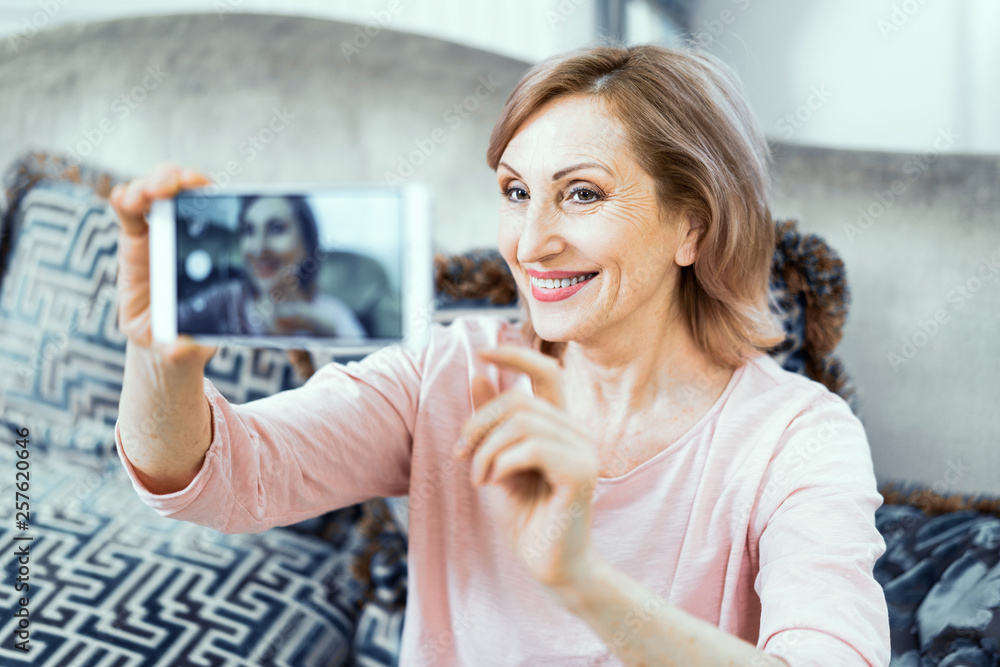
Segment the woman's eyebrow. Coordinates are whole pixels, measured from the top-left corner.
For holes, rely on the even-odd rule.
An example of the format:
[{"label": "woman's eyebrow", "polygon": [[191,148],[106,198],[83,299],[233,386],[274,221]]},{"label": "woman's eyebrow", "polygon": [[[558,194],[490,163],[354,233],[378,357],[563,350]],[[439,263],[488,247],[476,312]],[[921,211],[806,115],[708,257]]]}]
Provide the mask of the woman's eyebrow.
[{"label": "woman's eyebrow", "polygon": [[523,180],[520,174],[515,170],[507,163],[501,161],[497,166],[502,166],[511,172],[516,177]]},{"label": "woman's eyebrow", "polygon": [[[557,181],[573,171],[589,168],[597,168],[602,170],[611,175],[610,170],[598,163],[580,163],[563,169],[553,174],[552,180]],[[523,180],[520,174],[508,164],[504,162],[500,162],[497,166],[502,166],[509,170],[516,177]]]},{"label": "woman's eyebrow", "polygon": [[596,168],[602,170],[611,175],[610,170],[598,163],[580,163],[560,170],[553,175],[552,180],[557,181],[566,176],[566,175],[575,171],[590,168]]}]

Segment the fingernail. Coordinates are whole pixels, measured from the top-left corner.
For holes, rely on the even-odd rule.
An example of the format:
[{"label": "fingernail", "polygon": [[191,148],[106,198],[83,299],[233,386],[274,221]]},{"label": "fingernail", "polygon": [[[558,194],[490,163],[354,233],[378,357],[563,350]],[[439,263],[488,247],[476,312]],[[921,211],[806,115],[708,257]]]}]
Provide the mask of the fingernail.
[{"label": "fingernail", "polygon": [[140,191],[137,189],[130,189],[126,194],[125,199],[123,203],[126,208],[131,208],[139,204],[139,202],[141,195]]}]

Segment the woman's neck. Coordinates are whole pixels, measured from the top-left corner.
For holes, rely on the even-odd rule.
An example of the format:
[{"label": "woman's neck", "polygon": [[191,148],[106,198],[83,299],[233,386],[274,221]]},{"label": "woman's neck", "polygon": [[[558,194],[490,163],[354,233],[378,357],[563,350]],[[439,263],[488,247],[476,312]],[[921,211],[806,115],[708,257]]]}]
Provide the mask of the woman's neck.
[{"label": "woman's neck", "polygon": [[660,414],[669,414],[692,405],[714,402],[732,377],[733,369],[714,363],[697,345],[684,320],[679,317],[670,320],[666,319],[644,326],[619,327],[619,331],[605,331],[599,339],[572,341],[566,344],[562,356],[569,402],[574,404],[578,414],[590,415],[588,421],[610,424],[627,422],[632,416],[650,410]]}]

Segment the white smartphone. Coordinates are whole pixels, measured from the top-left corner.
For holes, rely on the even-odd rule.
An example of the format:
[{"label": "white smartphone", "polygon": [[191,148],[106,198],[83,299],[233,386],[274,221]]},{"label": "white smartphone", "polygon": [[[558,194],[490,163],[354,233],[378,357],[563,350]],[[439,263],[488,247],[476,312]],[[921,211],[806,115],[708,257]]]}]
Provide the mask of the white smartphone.
[{"label": "white smartphone", "polygon": [[206,344],[290,348],[335,348],[344,354],[363,354],[396,342],[425,340],[432,319],[433,275],[430,234],[430,198],[426,189],[417,185],[397,189],[375,186],[315,186],[248,186],[220,191],[212,186],[184,191],[171,199],[155,201],[150,213],[150,275],[152,331],[155,340],[169,343],[184,333]]}]

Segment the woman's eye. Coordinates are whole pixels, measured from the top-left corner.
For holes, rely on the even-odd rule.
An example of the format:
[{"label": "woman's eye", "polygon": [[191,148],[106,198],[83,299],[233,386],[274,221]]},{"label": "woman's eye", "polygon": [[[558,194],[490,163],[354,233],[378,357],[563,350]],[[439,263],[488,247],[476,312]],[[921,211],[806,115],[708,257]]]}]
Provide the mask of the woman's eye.
[{"label": "woman's eye", "polygon": [[249,224],[243,224],[240,228],[239,233],[241,237],[249,237],[253,235],[253,226]]},{"label": "woman's eye", "polygon": [[276,235],[284,233],[288,227],[287,223],[283,221],[269,221],[267,228],[268,233],[272,235]]},{"label": "woman's eye", "polygon": [[581,203],[590,203],[600,199],[600,195],[594,190],[587,188],[578,188],[571,191],[570,196],[574,201]]},{"label": "woman's eye", "polygon": [[523,188],[515,186],[507,189],[501,192],[508,200],[516,202],[517,201],[523,201],[528,199],[528,192]]}]

